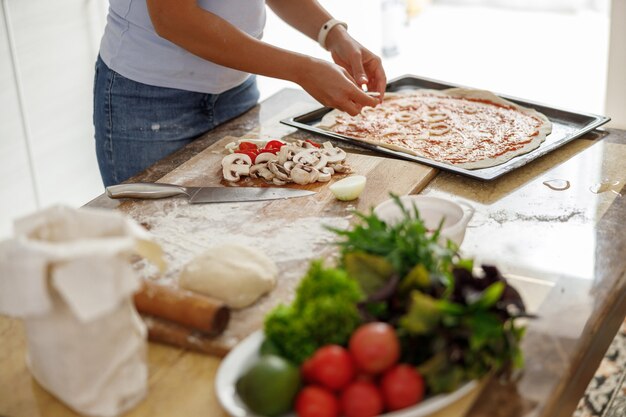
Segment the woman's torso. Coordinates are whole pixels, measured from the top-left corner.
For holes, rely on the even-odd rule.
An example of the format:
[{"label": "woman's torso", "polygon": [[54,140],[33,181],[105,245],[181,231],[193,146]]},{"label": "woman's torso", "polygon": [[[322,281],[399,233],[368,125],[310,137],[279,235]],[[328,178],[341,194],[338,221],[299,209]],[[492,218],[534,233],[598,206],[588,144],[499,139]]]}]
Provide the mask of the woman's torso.
[{"label": "woman's torso", "polygon": [[[105,32],[101,43],[100,54],[104,62],[113,70],[132,80],[151,85],[208,93],[220,93],[236,86],[245,81],[249,74],[214,64],[197,56],[170,42],[156,34],[147,10],[146,0],[110,0],[110,5]],[[198,0],[198,6],[219,16],[253,37],[261,38],[265,21],[265,0]]]}]

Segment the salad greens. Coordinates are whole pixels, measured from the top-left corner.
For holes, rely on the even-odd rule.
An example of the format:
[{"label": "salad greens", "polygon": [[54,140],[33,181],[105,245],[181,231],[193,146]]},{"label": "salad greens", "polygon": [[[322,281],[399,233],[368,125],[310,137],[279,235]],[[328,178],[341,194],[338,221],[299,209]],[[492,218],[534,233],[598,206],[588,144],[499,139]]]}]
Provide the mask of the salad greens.
[{"label": "salad greens", "polygon": [[265,336],[267,341],[285,358],[299,364],[312,355],[318,347],[329,344],[346,345],[351,334],[362,321],[356,304],[363,299],[363,295],[356,281],[349,278],[344,270],[324,267],[321,261],[314,261],[297,289],[295,301],[289,306],[279,305],[265,318]]},{"label": "salad greens", "polygon": [[440,227],[430,235],[415,206],[412,211],[407,210],[400,201],[398,196],[392,195],[403,215],[403,220],[391,225],[382,220],[373,213],[368,214],[354,213],[360,218],[361,223],[348,230],[331,228],[331,230],[344,239],[337,243],[341,249],[342,260],[345,266],[346,256],[353,253],[364,253],[384,257],[401,277],[408,275],[409,271],[418,265],[422,265],[428,272],[436,274],[450,272],[452,263],[456,257],[457,247],[450,240],[445,248],[438,243],[440,232]]},{"label": "salad greens", "polygon": [[298,288],[294,302],[289,306],[280,305],[267,316],[265,323],[266,339],[280,355],[298,364],[310,357],[316,349],[326,344],[346,345],[353,331],[359,324],[369,321],[384,321],[395,327],[402,346],[402,362],[413,364],[423,375],[430,393],[450,392],[467,380],[479,378],[490,372],[508,374],[514,369],[522,366],[523,360],[519,345],[525,329],[514,322],[517,318],[528,317],[520,295],[493,266],[482,266],[482,273],[476,276],[473,261],[459,257],[456,245],[449,241],[444,247],[439,243],[441,226],[433,232],[428,231],[416,208],[406,210],[397,196],[392,196],[402,211],[403,217],[394,224],[387,223],[373,214],[356,213],[360,221],[348,230],[332,229],[339,237],[340,256],[338,268],[325,268],[320,261],[314,262]]}]

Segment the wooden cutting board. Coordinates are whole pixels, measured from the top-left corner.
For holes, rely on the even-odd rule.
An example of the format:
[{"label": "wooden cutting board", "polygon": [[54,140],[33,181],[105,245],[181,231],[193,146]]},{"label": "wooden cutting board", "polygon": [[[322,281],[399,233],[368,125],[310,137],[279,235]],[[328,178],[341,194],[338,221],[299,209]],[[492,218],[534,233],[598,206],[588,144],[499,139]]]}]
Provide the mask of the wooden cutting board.
[{"label": "wooden cutting board", "polygon": [[[214,339],[181,337],[195,349],[219,355],[224,354],[242,339],[262,326],[263,317],[278,304],[290,302],[300,278],[304,275],[311,259],[324,258],[330,264],[336,251],[335,236],[327,227],[346,228],[355,218],[353,210],[366,211],[389,198],[389,192],[401,195],[420,192],[436,174],[436,169],[411,162],[348,152],[347,161],[354,173],[367,176],[367,185],[359,199],[351,202],[342,202],[335,199],[328,186],[346,175],[334,176],[330,183],[318,183],[306,186],[288,185],[293,188],[303,188],[318,192],[314,196],[261,202],[205,204],[190,204],[183,198],[156,200],[129,200],[120,205],[120,209],[148,228],[164,249],[168,268],[164,275],[159,275],[154,266],[141,262],[137,266],[146,277],[165,285],[177,286],[177,278],[185,264],[198,254],[214,246],[226,243],[237,243],[257,247],[275,261],[280,271],[277,286],[272,292],[247,308],[233,311],[230,323],[224,334]],[[221,160],[226,153],[224,146],[237,138],[225,137],[157,181],[187,186],[207,186],[228,185],[222,180]],[[245,179],[235,186],[263,186],[262,180]]]}]

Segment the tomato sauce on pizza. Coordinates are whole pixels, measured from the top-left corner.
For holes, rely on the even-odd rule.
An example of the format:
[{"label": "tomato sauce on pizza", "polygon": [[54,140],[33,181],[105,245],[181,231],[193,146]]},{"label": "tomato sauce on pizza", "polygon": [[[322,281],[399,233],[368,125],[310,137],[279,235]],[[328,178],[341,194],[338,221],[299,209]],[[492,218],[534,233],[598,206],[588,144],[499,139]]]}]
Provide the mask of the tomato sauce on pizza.
[{"label": "tomato sauce on pizza", "polygon": [[443,91],[431,90],[418,90],[404,94],[390,94],[381,105],[374,108],[364,108],[361,114],[353,117],[345,113],[336,111],[322,120],[322,127],[342,135],[418,155],[430,159],[471,169],[496,165],[537,147],[551,131],[551,124],[545,116],[534,110],[523,107],[481,90],[452,89]]}]

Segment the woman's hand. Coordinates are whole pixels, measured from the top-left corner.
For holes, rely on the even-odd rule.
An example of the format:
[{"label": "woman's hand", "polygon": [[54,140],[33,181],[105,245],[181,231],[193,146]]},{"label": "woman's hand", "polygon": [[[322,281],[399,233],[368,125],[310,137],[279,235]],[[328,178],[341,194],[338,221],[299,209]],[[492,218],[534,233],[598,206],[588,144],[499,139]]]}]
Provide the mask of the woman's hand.
[{"label": "woman's hand", "polygon": [[312,96],[321,103],[326,106],[335,108],[348,113],[353,116],[359,114],[362,108],[367,106],[373,107],[380,103],[378,100],[367,95],[358,87],[356,81],[348,71],[341,67],[332,63],[322,60],[311,58],[306,61],[306,68],[301,68],[294,80]]},{"label": "woman's hand", "polygon": [[375,91],[380,93],[379,101],[382,102],[386,86],[386,76],[382,64],[381,59],[353,39],[342,26],[337,26],[330,31],[326,40],[326,47],[331,53],[333,60],[347,71],[356,82],[358,86],[366,84],[369,91]]}]

